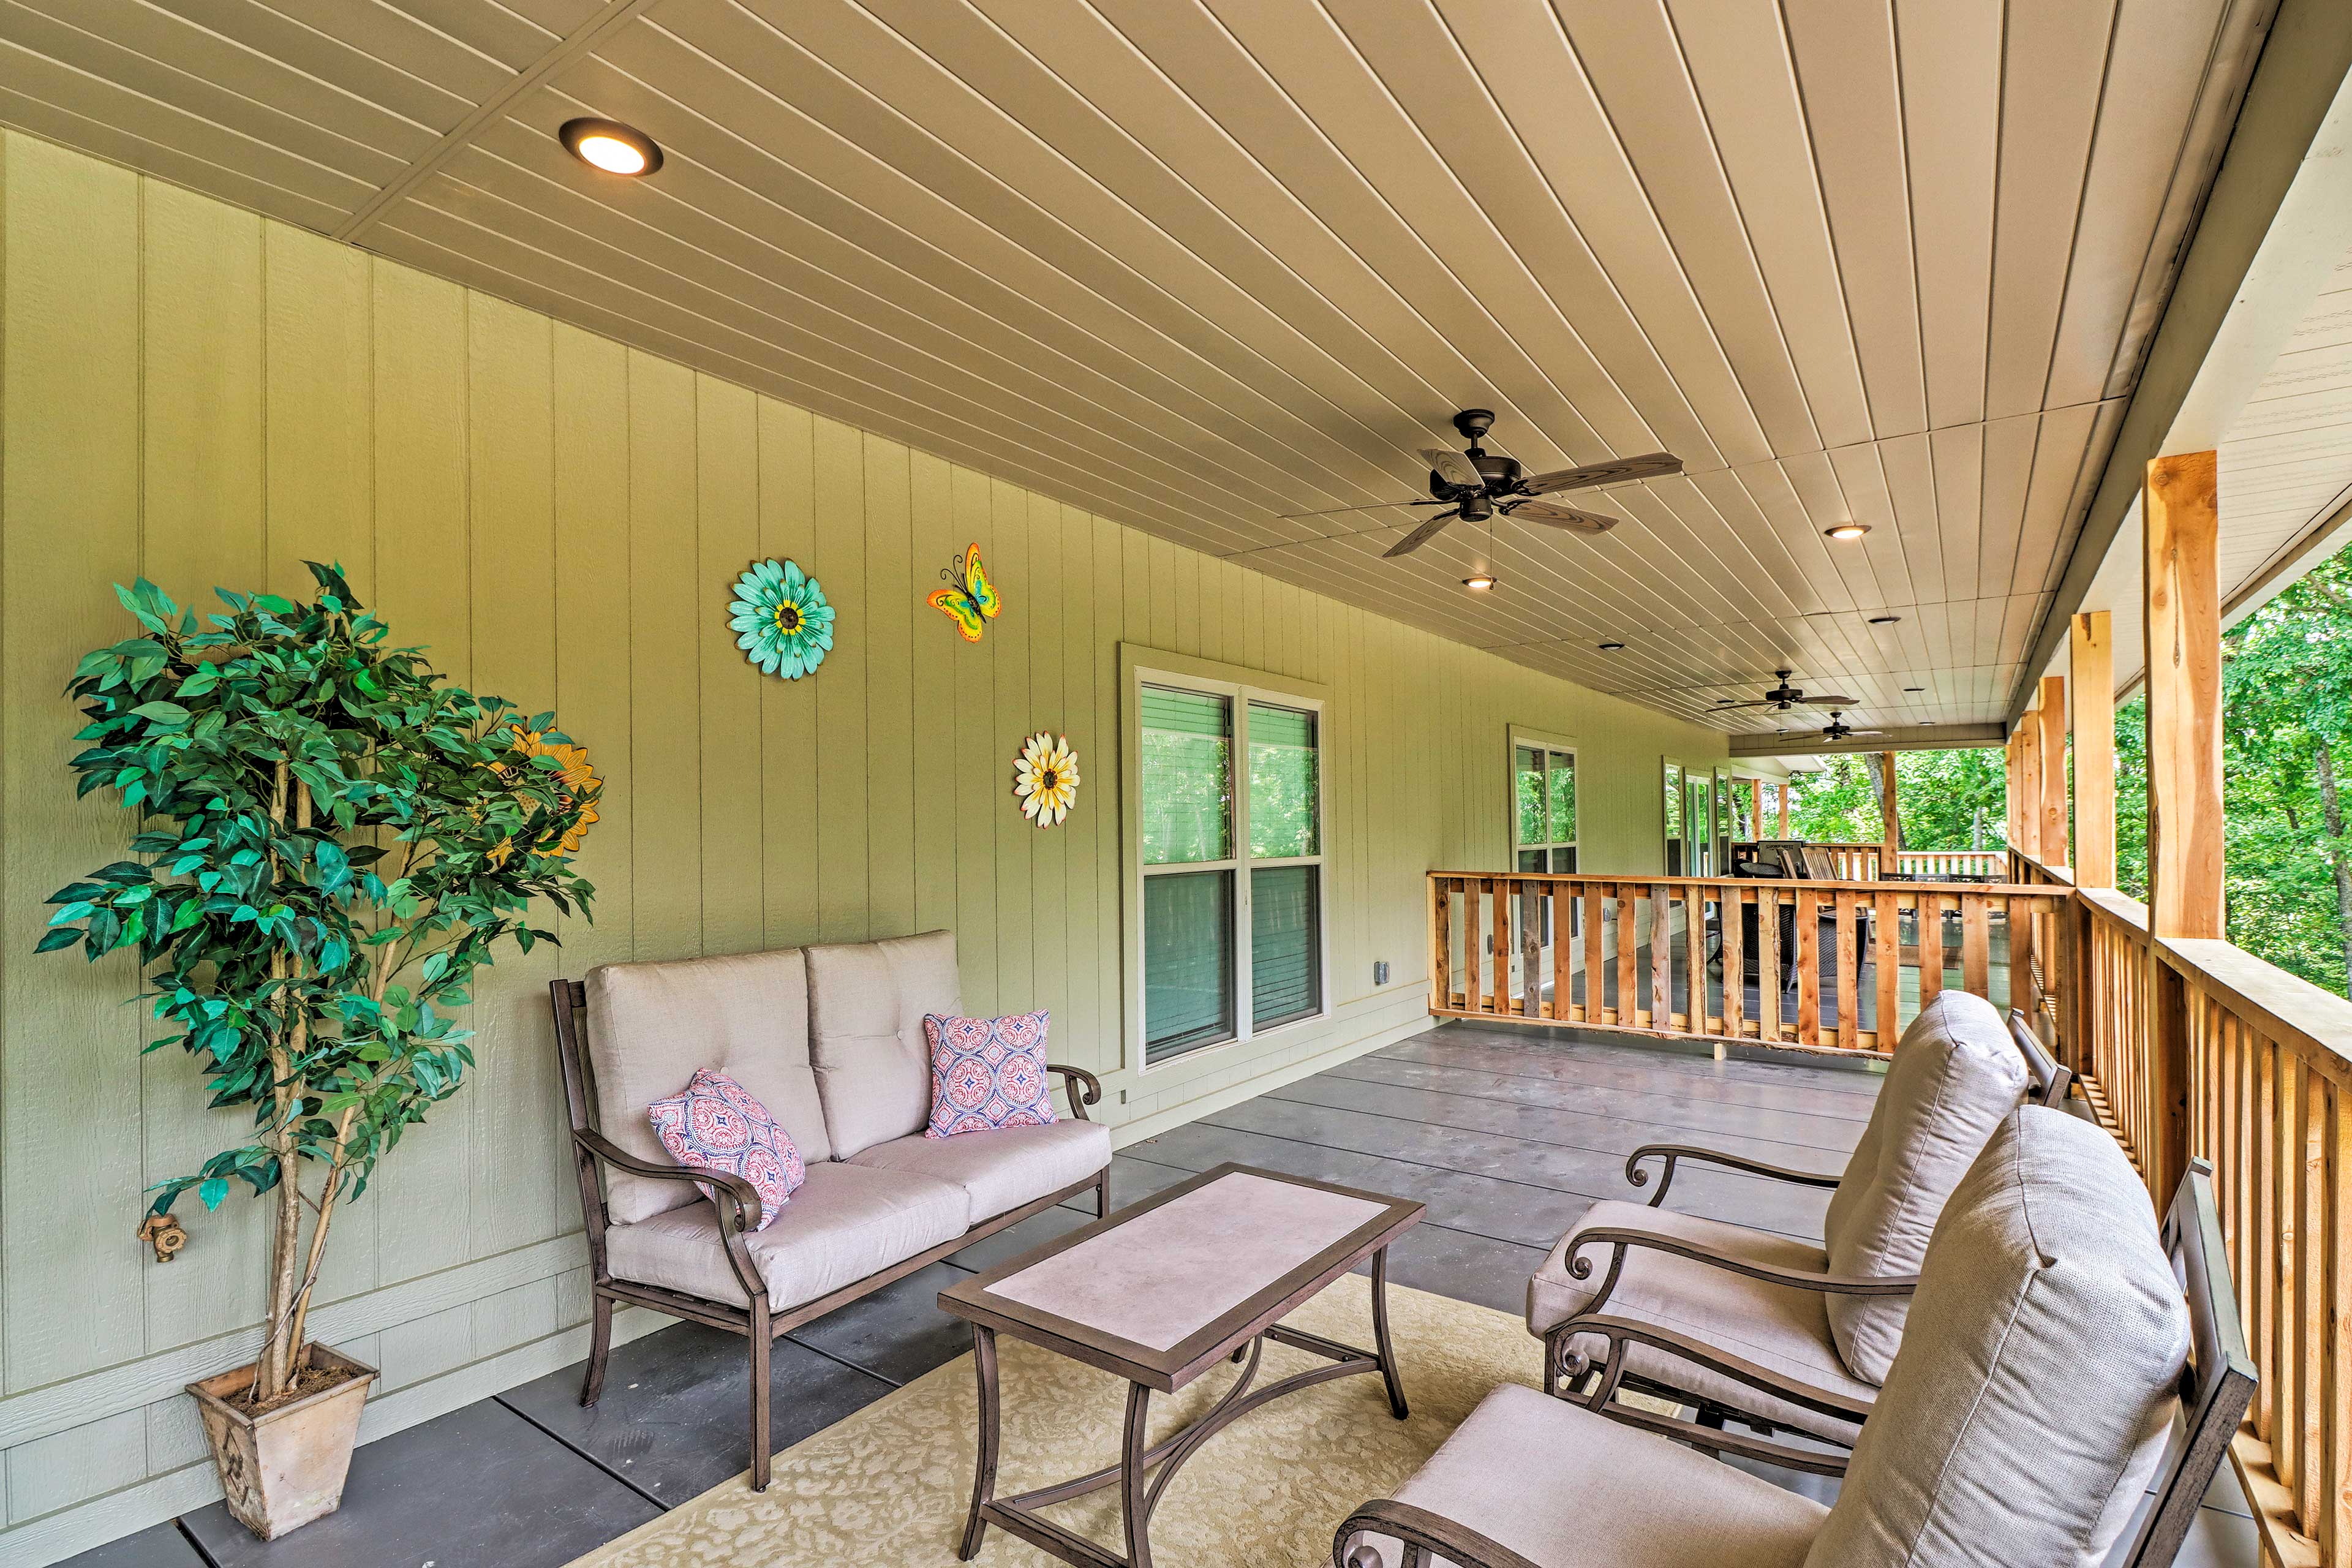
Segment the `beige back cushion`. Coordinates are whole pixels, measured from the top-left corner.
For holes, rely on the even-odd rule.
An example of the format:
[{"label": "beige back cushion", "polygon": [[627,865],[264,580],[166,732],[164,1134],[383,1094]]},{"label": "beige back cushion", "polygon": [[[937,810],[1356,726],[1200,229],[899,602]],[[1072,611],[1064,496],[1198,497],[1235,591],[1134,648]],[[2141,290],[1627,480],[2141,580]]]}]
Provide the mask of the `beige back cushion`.
[{"label": "beige back cushion", "polygon": [[2103,1563],[2163,1458],[2190,1336],[2187,1304],[2162,1246],[2149,1195],[2112,1138],[2094,1123],[2054,1109],[2021,1107],[2000,1126],[1950,1201],[1928,1252],[1904,1347],[1857,1441],[1839,1498],[1807,1561],[1817,1568],[2086,1568]]},{"label": "beige back cushion", "polygon": [[927,1014],[956,1015],[961,1010],[955,941],[950,931],[938,931],[910,937],[807,948],[812,1053],[827,1129],[835,1156],[845,1160],[877,1143],[921,1131],[929,1116],[931,1075],[922,1020]]},{"label": "beige back cushion", "polygon": [[[626,1152],[663,1164],[675,1163],[652,1130],[645,1107],[683,1090],[698,1068],[709,1068],[732,1076],[768,1108],[807,1163],[831,1158],[831,1146],[810,1060],[806,973],[801,950],[790,949],[723,957],[601,966],[586,976],[588,1044],[601,1131]],[[608,1172],[608,1207],[614,1223],[633,1223],[697,1200],[697,1186]]]},{"label": "beige back cushion", "polygon": [[[1823,1237],[1830,1273],[1851,1277],[1902,1276],[1916,1273],[1944,1205],[2002,1120],[2021,1103],[2028,1089],[2026,1069],[1998,1011],[1982,997],[1955,990],[1944,992],[1926,1006],[1902,1036],[1868,1124],[1828,1207]],[[1868,1383],[1883,1383],[1902,1341],[1909,1298],[1832,1296],[1826,1302],[1832,1339],[1851,1372]]]}]

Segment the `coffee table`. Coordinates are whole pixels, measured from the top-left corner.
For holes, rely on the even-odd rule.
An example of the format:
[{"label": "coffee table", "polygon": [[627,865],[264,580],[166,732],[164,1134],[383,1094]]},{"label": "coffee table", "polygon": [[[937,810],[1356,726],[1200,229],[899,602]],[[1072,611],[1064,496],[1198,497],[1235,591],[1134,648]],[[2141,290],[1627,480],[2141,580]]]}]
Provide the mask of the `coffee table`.
[{"label": "coffee table", "polygon": [[[1388,1244],[1423,1217],[1424,1205],[1228,1163],[1203,1173],[940,1293],[940,1308],[972,1323],[979,1397],[979,1440],[972,1502],[958,1555],[968,1562],[978,1553],[990,1521],[1076,1568],[1150,1568],[1149,1520],[1173,1475],[1222,1427],[1269,1401],[1337,1377],[1379,1372],[1395,1419],[1408,1415],[1389,1331],[1385,1292]],[[1129,1382],[1120,1462],[1092,1473],[1002,1500],[994,1496],[1000,1424],[996,1335],[1003,1332],[1118,1375]],[[1280,1324],[1279,1320],[1370,1257],[1375,1350],[1367,1351]],[[1151,1394],[1179,1391],[1226,1359],[1246,1363],[1236,1384],[1194,1423],[1147,1447],[1147,1413]],[[1122,1557],[1034,1511],[1113,1484],[1119,1486],[1127,1554]],[[1327,1358],[1329,1363],[1251,1390],[1267,1339]]]}]

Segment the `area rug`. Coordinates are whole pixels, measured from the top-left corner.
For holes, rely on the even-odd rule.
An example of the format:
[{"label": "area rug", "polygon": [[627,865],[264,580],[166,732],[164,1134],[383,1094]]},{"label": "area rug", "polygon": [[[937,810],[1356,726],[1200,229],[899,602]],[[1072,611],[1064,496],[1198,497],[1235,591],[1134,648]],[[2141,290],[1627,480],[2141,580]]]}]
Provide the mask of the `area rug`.
[{"label": "area rug", "polygon": [[[1335,1379],[1268,1404],[1225,1426],[1190,1459],[1162,1498],[1150,1532],[1156,1560],[1190,1568],[1307,1568],[1328,1562],[1333,1531],[1357,1502],[1391,1494],[1499,1383],[1538,1384],[1540,1348],[1517,1317],[1419,1291],[1391,1287],[1391,1321],[1412,1415],[1392,1420],[1377,1374]],[[583,1558],[576,1568],[951,1568],[971,1498],[977,1398],[969,1352],[776,1456],[771,1489],[754,1494],[739,1476]],[[1092,1470],[1117,1459],[1127,1384],[1108,1374],[1000,1335],[1003,1422],[998,1496],[1008,1496]],[[1371,1345],[1369,1280],[1350,1274],[1289,1316],[1290,1325],[1359,1345]],[[1047,1510],[1064,1526],[1124,1552],[1115,1487]],[[1240,1369],[1226,1365],[1152,1406],[1152,1437],[1195,1415],[1228,1390]],[[978,1562],[985,1568],[1029,1568],[1055,1561],[992,1525]],[[1268,1343],[1258,1373],[1259,1385],[1321,1363],[1308,1353]]]}]

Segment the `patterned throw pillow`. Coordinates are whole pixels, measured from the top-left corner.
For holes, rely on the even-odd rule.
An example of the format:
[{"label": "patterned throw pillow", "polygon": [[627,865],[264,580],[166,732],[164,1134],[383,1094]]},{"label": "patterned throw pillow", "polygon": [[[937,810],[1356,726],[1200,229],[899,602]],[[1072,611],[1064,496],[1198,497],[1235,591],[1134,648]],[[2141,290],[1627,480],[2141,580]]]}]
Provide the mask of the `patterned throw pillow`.
[{"label": "patterned throw pillow", "polygon": [[[699,1068],[680,1095],[650,1103],[646,1112],[663,1146],[678,1163],[694,1168],[722,1172],[744,1177],[760,1195],[762,1213],[755,1230],[764,1230],[777,1216],[788,1198],[805,1180],[805,1163],[790,1138],[760,1100],[728,1074]],[[710,1187],[697,1183],[709,1194]]]},{"label": "patterned throw pillow", "polygon": [[1050,1124],[1055,1121],[1045,1057],[1049,1015],[1043,1009],[1030,1014],[987,1019],[927,1015],[923,1025],[931,1054],[933,1086],[931,1115],[924,1135],[939,1139],[970,1131]]}]

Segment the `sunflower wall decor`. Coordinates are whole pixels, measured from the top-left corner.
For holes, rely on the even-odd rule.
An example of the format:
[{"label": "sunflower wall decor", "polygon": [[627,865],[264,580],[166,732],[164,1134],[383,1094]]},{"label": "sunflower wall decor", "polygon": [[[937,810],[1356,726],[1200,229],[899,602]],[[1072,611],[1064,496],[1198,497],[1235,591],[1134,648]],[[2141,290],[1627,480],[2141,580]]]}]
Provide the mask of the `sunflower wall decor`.
[{"label": "sunflower wall decor", "polygon": [[1023,813],[1042,828],[1061,825],[1072,809],[1080,778],[1076,754],[1066,738],[1042,731],[1026,740],[1016,761],[1014,792]]},{"label": "sunflower wall decor", "polygon": [[739,578],[731,602],[730,625],[751,662],[766,672],[794,680],[813,672],[834,646],[835,608],[828,604],[817,582],[793,563],[770,559],[757,563]]},{"label": "sunflower wall decor", "polygon": [[[561,837],[560,849],[566,855],[577,854],[589,827],[601,819],[596,805],[604,783],[589,763],[586,748],[514,724],[508,729],[512,738],[511,750],[525,759],[544,754],[558,763],[562,801],[567,807],[586,802],[574,823]],[[499,764],[495,771],[509,781],[520,777],[520,764]],[[501,865],[512,849],[511,841],[500,845],[491,858]]]}]

